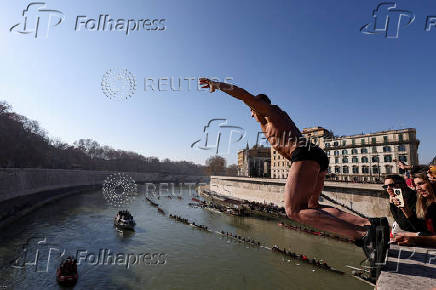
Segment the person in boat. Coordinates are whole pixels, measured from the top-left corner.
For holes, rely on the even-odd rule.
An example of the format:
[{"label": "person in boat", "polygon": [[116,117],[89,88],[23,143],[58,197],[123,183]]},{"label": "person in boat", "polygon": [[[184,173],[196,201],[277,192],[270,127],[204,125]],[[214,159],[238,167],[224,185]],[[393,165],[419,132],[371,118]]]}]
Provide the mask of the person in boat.
[{"label": "person in boat", "polygon": [[[261,94],[255,96],[243,89],[227,83],[216,82],[206,78],[200,78],[199,82],[202,88],[209,88],[210,92],[220,90],[229,95],[244,102],[250,109],[252,117],[258,122],[267,140],[276,151],[285,158],[292,161],[284,191],[285,211],[288,218],[324,231],[335,233],[355,241],[356,245],[362,247],[366,256],[371,260],[371,266],[380,261],[375,261],[372,257],[384,258],[387,252],[390,231],[388,222],[386,218],[365,219],[333,207],[319,206],[319,198],[324,186],[324,182],[329,164],[329,159],[324,151],[304,137],[288,114],[277,105],[273,105],[267,95]],[[376,229],[382,229],[383,235],[377,235]]]}]

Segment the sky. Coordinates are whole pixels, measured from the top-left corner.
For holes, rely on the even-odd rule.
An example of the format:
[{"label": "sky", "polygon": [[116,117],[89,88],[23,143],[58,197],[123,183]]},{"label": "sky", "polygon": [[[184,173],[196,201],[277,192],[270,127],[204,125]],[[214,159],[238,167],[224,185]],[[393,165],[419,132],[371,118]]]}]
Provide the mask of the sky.
[{"label": "sky", "polygon": [[[419,157],[421,163],[428,163],[435,155],[435,121],[436,25],[426,32],[427,16],[436,15],[436,3],[432,1],[397,1],[389,20],[390,28],[396,28],[395,20],[400,18],[398,38],[387,38],[384,32],[365,34],[360,31],[363,26],[373,22],[373,12],[381,2],[377,1],[338,0],[296,1],[291,0],[259,1],[132,0],[128,1],[46,1],[44,10],[56,10],[62,13],[63,21],[56,27],[59,12],[29,11],[27,34],[18,33],[23,25],[10,30],[15,24],[24,24],[23,11],[31,1],[8,0],[2,9],[0,20],[0,99],[8,102],[16,112],[38,121],[51,138],[57,138],[70,144],[79,139],[90,138],[114,148],[133,151],[149,156],[202,163],[216,153],[216,135],[222,131],[219,152],[230,163],[237,163],[237,151],[248,144],[255,145],[260,128],[243,103],[221,92],[210,93],[196,88],[195,81],[184,78],[215,77],[222,81],[226,79],[254,94],[264,93],[289,114],[299,128],[321,126],[334,131],[336,135],[349,135],[401,128],[416,128],[420,142]],[[89,31],[81,23],[79,32],[75,30],[77,17],[82,16],[81,20],[98,19],[100,15],[109,15],[114,19],[163,19],[162,30],[135,30],[126,35],[125,31]],[[134,93],[128,98],[107,98],[102,89],[102,78],[112,68],[112,72],[126,70],[136,78]],[[190,146],[198,140],[204,141],[204,129],[213,118],[227,121],[213,121],[207,129],[209,133],[208,146]],[[31,22],[39,15],[41,20],[37,39]],[[179,92],[170,88],[164,78],[173,79],[173,88],[178,88],[178,79],[182,82]],[[109,88],[119,88],[126,83],[110,80]],[[386,13],[379,12],[378,21],[386,19]],[[159,91],[156,84],[160,78],[162,86]],[[148,85],[151,79],[155,89]]]}]

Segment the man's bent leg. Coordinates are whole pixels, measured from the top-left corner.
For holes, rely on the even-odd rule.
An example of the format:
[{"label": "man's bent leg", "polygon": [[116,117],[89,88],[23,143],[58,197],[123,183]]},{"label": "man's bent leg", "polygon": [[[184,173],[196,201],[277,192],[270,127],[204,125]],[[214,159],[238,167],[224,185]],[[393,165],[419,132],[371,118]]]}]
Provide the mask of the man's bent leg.
[{"label": "man's bent leg", "polygon": [[319,200],[320,196],[324,187],[325,177],[328,171],[324,171],[319,173],[314,191],[309,198],[308,207],[312,209],[321,209],[329,214],[333,215],[337,218],[354,225],[364,226],[366,225],[370,225],[370,220],[366,219],[353,214],[348,213],[336,208],[328,206],[319,206]]},{"label": "man's bent leg", "polygon": [[314,189],[314,191],[309,198],[308,207],[314,209],[319,208],[319,201],[320,195],[324,187],[324,182],[327,171],[322,171],[321,173],[320,171],[316,180],[316,185]]},{"label": "man's bent leg", "polygon": [[320,167],[318,163],[314,161],[303,161],[293,162],[289,171],[285,188],[285,194],[284,199],[285,205],[285,209],[295,212],[299,211],[299,210],[308,208],[308,204],[310,197],[314,190],[317,182],[317,178],[319,173]]},{"label": "man's bent leg", "polygon": [[285,207],[288,217],[300,223],[308,225],[318,229],[338,234],[355,240],[361,238],[366,232],[357,225],[350,224],[343,220],[337,218],[326,212],[321,209],[308,209],[308,203],[316,187],[319,174],[320,167],[318,163],[314,161],[300,161],[293,163],[289,172],[286,186],[285,187]]},{"label": "man's bent leg", "polygon": [[322,210],[332,215],[349,223],[356,225],[363,226],[370,225],[370,221],[367,219],[341,210],[333,207],[323,207]]}]

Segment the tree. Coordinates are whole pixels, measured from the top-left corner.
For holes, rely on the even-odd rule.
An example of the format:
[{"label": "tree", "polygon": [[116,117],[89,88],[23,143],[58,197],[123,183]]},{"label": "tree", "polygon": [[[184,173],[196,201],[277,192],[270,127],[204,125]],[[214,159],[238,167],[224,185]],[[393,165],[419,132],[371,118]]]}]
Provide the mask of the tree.
[{"label": "tree", "polygon": [[5,102],[0,101],[0,168],[42,168],[75,169],[79,168],[89,170],[127,171],[144,172],[163,172],[171,174],[194,175],[206,175],[205,167],[191,162],[182,161],[174,162],[165,158],[161,163],[157,157],[147,157],[131,151],[116,150],[108,146],[101,146],[98,142],[91,139],[80,139],[72,146],[57,139],[49,139],[45,130],[40,127],[38,123],[12,111],[11,107]]},{"label": "tree", "polygon": [[206,169],[208,174],[211,175],[225,175],[226,173],[226,160],[222,157],[217,155],[211,157],[206,160]]},{"label": "tree", "polygon": [[229,176],[238,176],[238,166],[236,164],[232,164],[228,166],[226,170],[226,175]]}]

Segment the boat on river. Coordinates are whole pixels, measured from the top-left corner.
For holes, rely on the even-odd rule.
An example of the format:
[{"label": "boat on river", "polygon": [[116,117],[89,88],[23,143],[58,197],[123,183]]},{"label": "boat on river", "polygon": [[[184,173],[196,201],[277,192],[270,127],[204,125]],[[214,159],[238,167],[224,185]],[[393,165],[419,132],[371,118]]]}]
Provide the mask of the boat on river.
[{"label": "boat on river", "polygon": [[134,228],[136,224],[134,220],[132,215],[126,210],[122,211],[119,211],[117,215],[115,216],[114,221],[114,226],[118,229],[125,230],[129,230],[134,231]]},{"label": "boat on river", "polygon": [[77,265],[77,260],[72,258],[73,257],[69,257],[62,261],[60,266],[59,267],[56,272],[56,278],[58,283],[62,286],[70,287],[74,286],[77,282],[78,278]]}]

